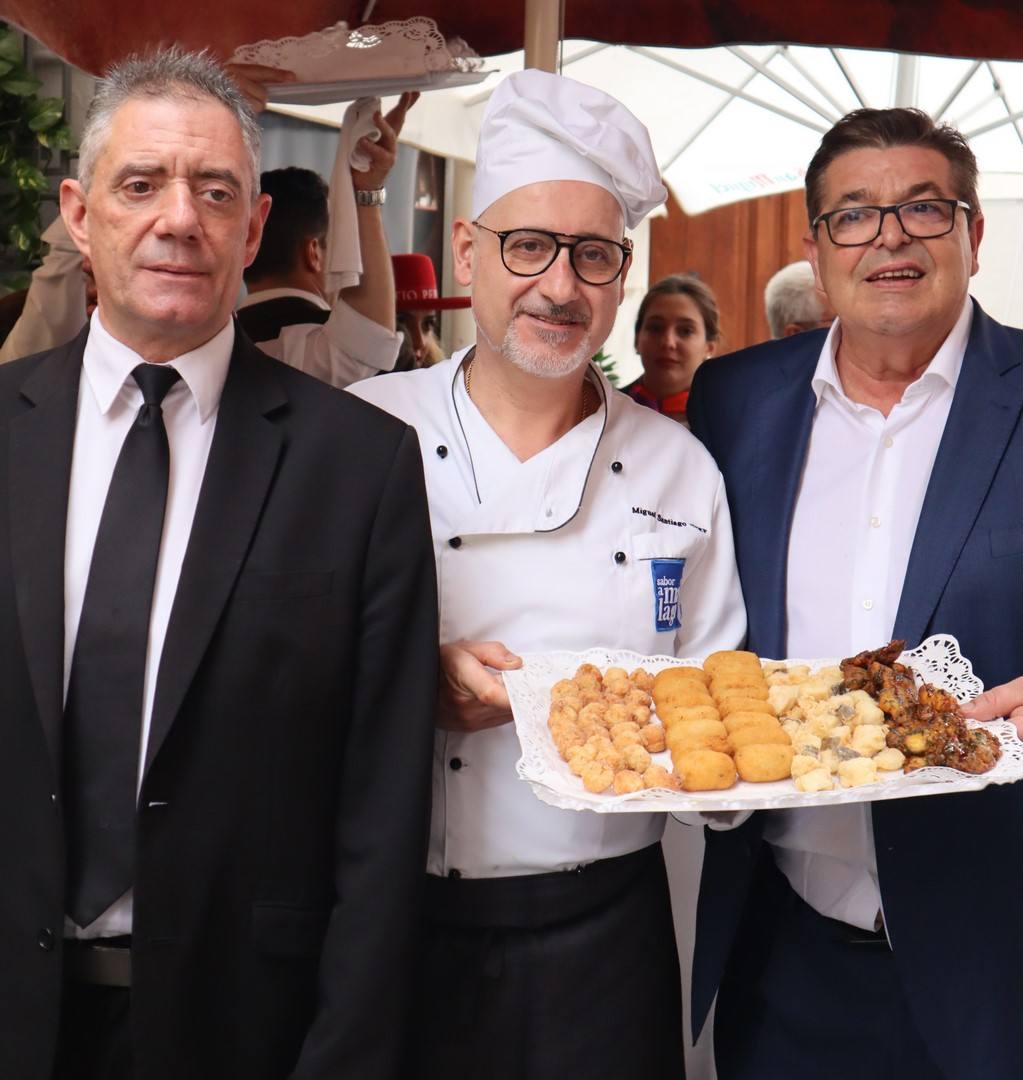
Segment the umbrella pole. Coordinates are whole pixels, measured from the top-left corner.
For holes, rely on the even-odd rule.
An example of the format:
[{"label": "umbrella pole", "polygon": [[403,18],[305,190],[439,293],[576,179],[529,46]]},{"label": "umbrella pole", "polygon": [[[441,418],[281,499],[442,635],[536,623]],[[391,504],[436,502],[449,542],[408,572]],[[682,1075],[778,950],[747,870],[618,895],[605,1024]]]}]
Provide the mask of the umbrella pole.
[{"label": "umbrella pole", "polygon": [[559,0],[525,0],[524,19],[524,68],[536,68],[552,72],[557,70],[558,49],[561,35],[561,6]]}]

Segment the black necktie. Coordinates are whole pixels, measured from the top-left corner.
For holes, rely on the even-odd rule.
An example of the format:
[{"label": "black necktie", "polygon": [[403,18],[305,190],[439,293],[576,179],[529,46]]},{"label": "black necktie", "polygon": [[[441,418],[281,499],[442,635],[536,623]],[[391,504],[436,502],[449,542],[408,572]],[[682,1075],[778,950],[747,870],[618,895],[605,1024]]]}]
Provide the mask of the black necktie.
[{"label": "black necktie", "polygon": [[137,782],[145,669],[152,598],[164,518],[169,472],[169,450],[161,403],[180,373],[165,365],[141,364],[131,372],[145,399],[125,439],[114,468],[95,543],[74,650],[64,716],[63,775],[67,845],[67,911],[78,926],[86,927],[132,885]]}]

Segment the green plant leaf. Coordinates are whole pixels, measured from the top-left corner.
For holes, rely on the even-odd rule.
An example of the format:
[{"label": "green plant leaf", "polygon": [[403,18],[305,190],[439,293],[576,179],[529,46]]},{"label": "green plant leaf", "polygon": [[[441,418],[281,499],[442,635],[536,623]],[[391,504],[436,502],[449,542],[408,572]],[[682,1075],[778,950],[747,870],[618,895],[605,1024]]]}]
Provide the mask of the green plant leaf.
[{"label": "green plant leaf", "polygon": [[21,77],[10,77],[0,80],[0,90],[19,97],[27,97],[35,93],[41,87],[41,82],[33,77],[25,75]]},{"label": "green plant leaf", "polygon": [[20,64],[23,56],[23,47],[19,38],[8,29],[4,29],[0,34],[0,59],[12,65]]},{"label": "green plant leaf", "polygon": [[43,132],[54,126],[61,120],[63,113],[63,101],[58,98],[42,98],[34,101],[29,105],[26,111],[29,129],[35,132]]},{"label": "green plant leaf", "polygon": [[14,69],[15,65],[9,61],[5,60],[0,60],[0,77],[6,76]]},{"label": "green plant leaf", "polygon": [[19,159],[13,163],[12,172],[18,185],[22,190],[33,191],[44,191],[47,186],[46,178],[41,171],[27,160]]},{"label": "green plant leaf", "polygon": [[37,139],[42,146],[55,150],[69,150],[71,146],[71,133],[67,124],[61,124],[46,131],[38,132]]}]

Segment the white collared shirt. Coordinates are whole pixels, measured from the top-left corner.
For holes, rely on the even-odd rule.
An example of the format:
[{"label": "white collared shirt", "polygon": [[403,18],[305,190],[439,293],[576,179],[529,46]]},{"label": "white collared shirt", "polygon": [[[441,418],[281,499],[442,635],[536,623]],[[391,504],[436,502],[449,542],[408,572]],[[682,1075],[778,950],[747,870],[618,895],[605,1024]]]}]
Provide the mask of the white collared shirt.
[{"label": "white collared shirt", "polygon": [[[79,392],[68,505],[65,562],[64,691],[65,698],[94,544],[117,457],[142,403],[142,394],[130,373],[144,359],[108,333],[97,312],[93,315],[85,348]],[[139,784],[144,760],[162,649],[215,428],[219,404],[234,342],[234,322],[230,318],[224,328],[204,345],[171,361],[182,377],[171,388],[162,405],[170,452],[168,495],[150,619],[139,746]],[[87,928],[84,935],[68,924],[75,936],[100,936],[131,933],[131,896],[130,891]]]},{"label": "white collared shirt", "polygon": [[[834,363],[841,323],[835,322],[824,344],[812,382],[817,404],[790,533],[787,574],[787,655],[792,658],[843,657],[885,644],[892,636],[909,558],[930,476],[955,391],[972,324],[972,304],[968,297],[957,321],[924,373],[907,388],[887,417],[873,407],[852,402],[844,392]],[[881,904],[868,803],[771,812],[763,835],[774,847],[776,860],[797,893],[820,913],[872,931]]]},{"label": "white collared shirt", "polygon": [[310,291],[292,287],[278,287],[250,292],[237,303],[237,311],[254,305],[278,299],[289,298],[301,299],[325,311],[330,311],[330,304],[320,295]]},{"label": "white collared shirt", "polygon": [[[350,391],[415,426],[423,453],[439,582],[441,640],[500,640],[515,653],[600,647],[689,657],[736,645],[745,633],[745,615],[734,560],[729,514],[721,477],[710,457],[685,428],[614,391],[595,367],[588,373],[606,405],[546,449],[523,463],[507,448],[466,394],[460,368],[465,351],[429,369],[383,376],[353,386]],[[521,750],[512,724],[474,733],[436,732],[432,823],[427,870],[433,874],[472,877],[516,876],[561,870],[637,850],[661,837],[662,814],[593,814],[557,809],[541,802],[515,772]],[[657,629],[654,560],[684,560],[679,598],[681,629]]]}]

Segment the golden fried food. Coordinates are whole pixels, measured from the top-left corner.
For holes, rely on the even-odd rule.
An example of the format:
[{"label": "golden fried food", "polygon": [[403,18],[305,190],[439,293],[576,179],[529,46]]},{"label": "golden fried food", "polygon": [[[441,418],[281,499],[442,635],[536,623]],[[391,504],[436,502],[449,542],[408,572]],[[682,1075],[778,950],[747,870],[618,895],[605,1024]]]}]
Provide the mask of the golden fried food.
[{"label": "golden fried food", "polygon": [[697,682],[705,687],[709,681],[709,676],[704,670],[698,667],[686,666],[678,666],[664,669],[654,676],[651,693],[660,688],[665,688],[685,682]]},{"label": "golden fried food", "polygon": [[643,746],[651,753],[657,753],[666,750],[666,736],[665,729],[659,724],[649,724],[640,729],[640,739]]},{"label": "golden fried food", "polygon": [[588,680],[601,684],[603,680],[602,675],[598,667],[592,664],[584,663],[577,668],[574,676],[575,680]]},{"label": "golden fried food", "polygon": [[551,690],[551,696],[552,700],[567,697],[573,697],[577,695],[578,691],[578,686],[572,679],[563,679],[555,683]]},{"label": "golden fried food", "polygon": [[609,729],[623,722],[629,722],[630,718],[630,714],[628,708],[623,704],[610,704],[606,706],[603,719],[605,724]]},{"label": "golden fried food", "polygon": [[628,710],[629,718],[638,724],[642,727],[650,723],[651,717],[651,710],[649,706],[643,705],[632,705]]},{"label": "golden fried food", "polygon": [[667,788],[671,790],[680,790],[680,783],[677,777],[662,766],[653,763],[643,774],[643,780],[646,788]]},{"label": "golden fried food", "polygon": [[587,791],[598,793],[605,791],[614,781],[614,770],[609,766],[603,763],[595,761],[585,765],[581,771],[580,776]]},{"label": "golden fried food", "polygon": [[715,701],[706,688],[694,683],[690,683],[684,686],[670,687],[660,691],[655,690],[655,705],[659,714],[667,707],[676,706],[682,707],[713,706]]},{"label": "golden fried food", "polygon": [[603,702],[592,702],[583,706],[578,715],[579,721],[587,721],[594,720],[606,725],[605,719],[607,707]]},{"label": "golden fried food", "polygon": [[741,650],[721,650],[711,654],[704,660],[703,669],[713,677],[716,672],[725,669],[732,669],[743,667],[761,672],[760,659],[752,652]]},{"label": "golden fried food", "polygon": [[788,779],[791,774],[791,763],[794,755],[791,745],[751,743],[737,748],[735,752],[735,768],[742,779],[749,782],[760,783]]},{"label": "golden fried food", "polygon": [[750,726],[781,728],[781,725],[777,718],[761,712],[738,711],[730,714],[722,720],[729,734]]},{"label": "golden fried food", "polygon": [[673,758],[675,769],[680,779],[683,790],[690,791],[722,790],[732,786],[736,778],[736,765],[729,755],[711,750],[693,750]]},{"label": "golden fried food", "polygon": [[791,748],[791,739],[775,720],[768,718],[770,722],[739,728],[729,734],[729,742],[733,750],[737,753],[740,748],[750,745],[759,744],[769,744],[785,746]]},{"label": "golden fried food", "polygon": [[730,743],[727,735],[723,733],[701,730],[689,724],[682,724],[673,726],[666,734],[666,746],[672,754],[673,759],[679,754],[688,752],[694,749],[711,749],[717,752],[726,753],[730,751]]},{"label": "golden fried food", "polygon": [[618,750],[623,751],[630,746],[641,746],[641,738],[638,730],[634,731],[625,729],[619,726],[618,734],[612,735],[612,741],[614,745]]},{"label": "golden fried food", "polygon": [[624,769],[614,774],[613,785],[614,794],[618,795],[631,794],[643,790],[645,786],[642,776],[639,772],[629,769]]},{"label": "golden fried food", "polygon": [[768,701],[769,689],[764,682],[757,684],[751,682],[745,684],[720,687],[712,687],[713,694],[719,705],[730,699],[752,699]]},{"label": "golden fried food", "polygon": [[623,751],[623,756],[626,768],[641,774],[652,764],[651,755],[642,745],[636,744],[625,747]]},{"label": "golden fried food", "polygon": [[720,720],[720,714],[714,705],[694,706],[687,707],[681,706],[668,705],[659,708],[657,714],[662,723],[666,729],[679,722],[698,720]]},{"label": "golden fried food", "polygon": [[767,701],[754,697],[733,696],[729,695],[720,700],[717,706],[724,720],[731,714],[738,712],[755,712],[777,717],[776,709]]},{"label": "golden fried food", "polygon": [[634,687],[640,690],[648,692],[652,689],[654,682],[654,676],[642,668],[636,668],[630,673],[629,678]]}]

